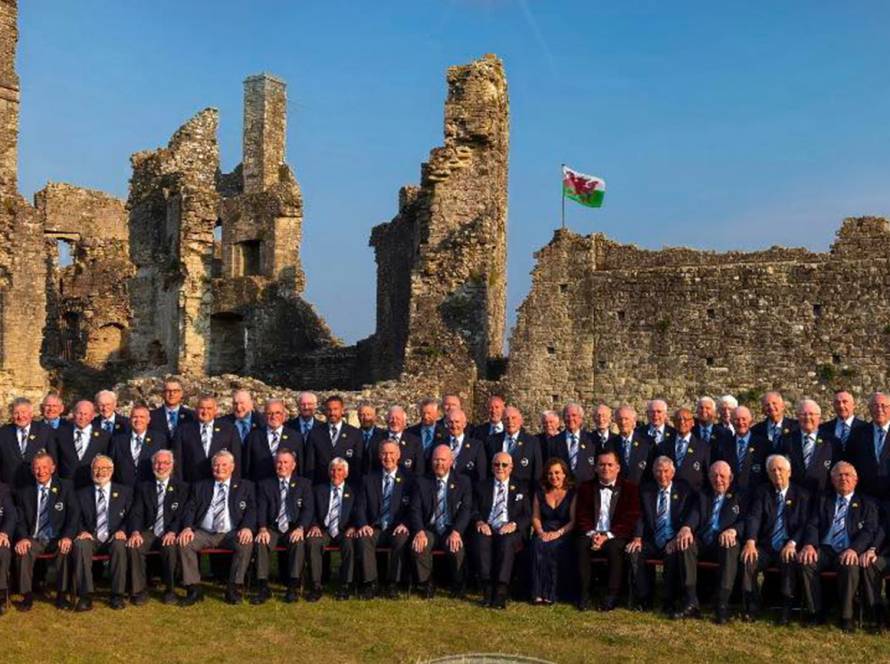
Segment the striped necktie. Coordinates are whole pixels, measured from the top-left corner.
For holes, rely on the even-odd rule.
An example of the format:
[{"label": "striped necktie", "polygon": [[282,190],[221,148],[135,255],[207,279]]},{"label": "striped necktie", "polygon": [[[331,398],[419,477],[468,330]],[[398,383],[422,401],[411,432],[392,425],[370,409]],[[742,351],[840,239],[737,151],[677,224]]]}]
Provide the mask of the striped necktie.
[{"label": "striped necktie", "polygon": [[876,460],[880,462],[885,443],[886,436],[884,430],[880,428],[875,427],[874,445]]},{"label": "striped necktie", "polygon": [[102,425],[103,430],[109,433],[110,435],[113,431],[114,425],[112,421],[110,420],[103,420]]},{"label": "striped necktie", "polygon": [[27,446],[27,440],[29,431],[28,428],[18,428],[19,440],[19,444],[21,455],[24,456],[26,452]]},{"label": "striped necktie", "polygon": [[632,448],[632,442],[631,438],[624,438],[622,443],[623,449],[623,454],[625,466],[629,466]]},{"label": "striped necktie", "polygon": [[212,522],[214,533],[222,533],[226,532],[225,524],[227,493],[225,484],[219,481],[216,486],[216,493],[212,508]]},{"label": "striped necktie", "polygon": [[104,544],[108,539],[108,505],[106,500],[105,491],[101,488],[97,488],[97,501],[96,506],[97,512],[96,531],[97,539]]},{"label": "striped necktie", "polygon": [[141,454],[143,442],[143,436],[134,433],[131,445],[131,452],[134,464],[138,463]]},{"label": "striped necktie", "polygon": [[507,435],[506,447],[505,451],[512,455],[513,455],[516,449],[517,441],[516,433],[512,435]]},{"label": "striped necktie", "polygon": [[780,551],[788,538],[786,532],[784,515],[785,507],[785,502],[780,491],[776,496],[776,512],[775,521],[771,538],[771,542],[772,546],[775,551]]},{"label": "striped necktie", "polygon": [[393,485],[393,479],[388,473],[384,477],[384,482],[382,498],[382,507],[380,521],[381,529],[385,530],[389,527]]},{"label": "striped necktie", "polygon": [[837,554],[849,547],[849,538],[846,526],[846,520],[848,509],[848,501],[841,496],[838,496],[835,513],[830,534],[830,542],[833,549]]},{"label": "striped necktie", "polygon": [[81,429],[76,429],[74,433],[75,444],[75,448],[78,459],[82,459],[84,452],[84,447],[85,447],[83,439],[84,433]]},{"label": "striped necktie", "polygon": [[747,442],[746,438],[738,438],[736,443],[737,445],[737,453],[738,467],[741,468],[744,462],[747,451]]},{"label": "striped necktie", "polygon": [[490,524],[493,528],[498,529],[506,523],[507,519],[506,511],[507,495],[504,484],[498,480],[494,504],[492,510],[492,516]]},{"label": "striped necktie", "polygon": [[845,445],[850,433],[850,429],[849,425],[845,422],[841,422],[841,429],[840,438],[841,442]]},{"label": "striped necktie", "polygon": [[712,511],[708,530],[706,534],[706,544],[711,544],[714,540],[717,534],[719,527],[720,515],[724,499],[724,495],[718,493],[714,498],[712,505]]},{"label": "striped necktie", "polygon": [[286,533],[288,529],[289,523],[287,503],[288,489],[288,480],[281,478],[279,487],[280,497],[280,505],[277,517],[277,522],[278,528],[281,533]]},{"label": "striped necktie", "polygon": [[163,535],[164,531],[164,501],[165,493],[164,484],[161,480],[157,482],[156,501],[156,515],[153,528],[154,534],[159,537]]},{"label": "striped necktie", "polygon": [[269,442],[269,448],[272,455],[276,454],[279,446],[279,435],[278,431],[271,431],[270,434],[268,444]]},{"label": "striped necktie", "polygon": [[447,524],[447,500],[446,483],[444,479],[439,479],[437,485],[437,496],[436,509],[434,519],[436,531],[440,535],[444,534]]},{"label": "striped necktie", "polygon": [[339,533],[339,525],[342,502],[340,493],[341,487],[334,487],[334,492],[328,512],[326,525],[328,532],[332,538],[336,539]]},{"label": "striped necktie", "polygon": [[577,434],[569,432],[569,464],[572,471],[576,470],[578,453],[578,438]]},{"label": "striped necktie", "polygon": [[38,512],[37,535],[37,539],[44,543],[48,541],[52,538],[52,529],[50,519],[49,495],[47,486],[41,486],[40,491]]},{"label": "striped necktie", "polygon": [[803,450],[804,464],[805,468],[809,468],[813,458],[815,449],[815,434],[803,434],[804,438]]},{"label": "striped necktie", "polygon": [[453,459],[456,459],[459,454],[460,448],[460,442],[456,437],[452,436],[450,440],[450,446]]},{"label": "striped necktie", "polygon": [[688,450],[689,443],[689,439],[677,439],[675,449],[676,462],[677,468],[680,468],[682,465]]},{"label": "striped necktie", "polygon": [[212,442],[212,437],[211,428],[209,423],[205,423],[201,425],[201,433],[202,445],[204,450],[205,456],[209,456]]},{"label": "striped necktie", "polygon": [[655,541],[657,549],[663,549],[670,538],[670,517],[668,509],[669,492],[666,488],[659,491],[657,508]]},{"label": "striped necktie", "polygon": [[249,425],[247,421],[242,419],[237,421],[239,433],[241,441],[244,442],[249,432]]}]

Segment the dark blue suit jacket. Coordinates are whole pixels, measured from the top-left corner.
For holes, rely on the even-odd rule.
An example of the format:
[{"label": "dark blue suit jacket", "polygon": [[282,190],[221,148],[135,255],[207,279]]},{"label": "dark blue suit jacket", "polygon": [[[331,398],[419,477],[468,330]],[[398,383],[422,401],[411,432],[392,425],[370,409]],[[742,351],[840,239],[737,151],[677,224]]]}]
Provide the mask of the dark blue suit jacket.
[{"label": "dark blue suit jacket", "polygon": [[[49,510],[51,527],[55,539],[68,538],[72,539],[77,535],[80,522],[79,506],[72,483],[68,480],[52,477],[49,495]],[[37,517],[38,491],[36,483],[32,480],[30,485],[17,490],[15,497],[17,511],[16,528],[16,540],[34,537],[37,524]]]},{"label": "dark blue suit jacket", "polygon": [[[745,522],[745,539],[754,539],[758,547],[771,548],[771,540],[776,521],[776,489],[770,482],[757,487],[754,492]],[[803,487],[792,483],[788,487],[785,497],[784,520],[786,530],[789,539],[795,541],[799,550],[802,544],[809,515],[810,495]]]},{"label": "dark blue suit jacket", "polygon": [[21,453],[18,440],[18,428],[13,424],[8,424],[0,427],[0,481],[14,488],[27,486],[33,481],[30,465],[34,455],[42,449],[52,453],[55,430],[40,422],[32,421],[29,430],[28,440],[24,456]]},{"label": "dark blue suit jacket", "polygon": [[163,433],[148,429],[144,434],[142,447],[138,458],[138,462],[134,462],[131,450],[131,444],[132,430],[112,437],[109,449],[109,455],[114,463],[114,481],[132,487],[140,482],[154,479],[151,457],[157,450],[166,449],[167,439]]},{"label": "dark blue suit jacket", "polygon": [[[456,473],[452,471],[449,476],[446,492],[446,498],[450,524],[444,535],[448,536],[453,530],[463,535],[469,525],[473,510],[473,500],[471,483],[467,477]],[[431,522],[435,514],[437,493],[437,480],[433,478],[419,478],[412,496],[411,503],[410,521],[412,534],[424,530],[434,530],[434,526]]]},{"label": "dark blue suit jacket", "polygon": [[[257,519],[256,505],[254,485],[250,481],[237,479],[233,476],[230,481],[228,496],[229,515],[233,532],[246,528],[255,532]],[[207,513],[211,508],[215,490],[216,481],[212,479],[199,481],[191,487],[191,492],[181,523],[182,528],[199,528]]]},{"label": "dark blue suit jacket", "polygon": [[[108,511],[108,526],[109,540],[118,530],[128,534],[128,519],[133,497],[132,488],[112,481],[110,488]],[[80,521],[78,532],[87,532],[95,536],[97,527],[96,492],[95,485],[81,489],[76,492],[79,507]]]},{"label": "dark blue suit jacket", "polygon": [[[291,477],[286,498],[289,521],[289,529],[302,528],[305,532],[310,527],[314,514],[314,497],[312,487],[308,480],[295,474]],[[279,488],[280,479],[275,476],[264,480],[257,484],[257,528],[266,528],[278,531],[278,515],[281,505],[281,496]]]},{"label": "dark blue suit jacket", "polygon": [[[135,488],[132,508],[130,512],[128,527],[130,532],[153,530],[157,514],[157,481],[153,479],[138,483]],[[189,488],[186,483],[171,476],[168,483],[164,498],[164,534],[171,533],[178,534],[182,527],[181,523],[189,497]]]}]

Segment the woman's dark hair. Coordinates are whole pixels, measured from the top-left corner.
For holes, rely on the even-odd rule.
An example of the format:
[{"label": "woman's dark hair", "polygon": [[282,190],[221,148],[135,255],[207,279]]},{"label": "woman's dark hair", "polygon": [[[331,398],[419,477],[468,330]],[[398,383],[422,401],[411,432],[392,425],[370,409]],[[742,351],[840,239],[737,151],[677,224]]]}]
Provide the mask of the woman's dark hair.
[{"label": "woman's dark hair", "polygon": [[555,465],[560,466],[565,476],[564,484],[563,488],[568,489],[574,485],[574,480],[571,472],[567,464],[563,459],[556,457],[552,457],[544,464],[542,476],[540,483],[542,488],[545,492],[558,487],[551,486],[547,476],[549,469]]}]

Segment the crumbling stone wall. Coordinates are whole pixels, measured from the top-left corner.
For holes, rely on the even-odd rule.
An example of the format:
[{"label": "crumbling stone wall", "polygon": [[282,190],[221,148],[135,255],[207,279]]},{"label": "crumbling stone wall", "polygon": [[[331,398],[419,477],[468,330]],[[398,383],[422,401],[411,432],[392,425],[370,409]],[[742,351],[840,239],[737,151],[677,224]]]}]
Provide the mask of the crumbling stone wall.
[{"label": "crumbling stone wall", "polygon": [[701,394],[735,393],[750,401],[769,388],[781,389],[790,400],[809,395],[828,405],[833,387],[845,387],[860,395],[888,386],[890,365],[890,221],[865,216],[845,220],[829,253],[777,248],[758,252],[711,252],[680,249],[649,251],[616,243],[599,234],[583,236],[559,229],[550,244],[538,252],[531,293],[522,305],[511,341],[509,368],[501,386],[511,398],[532,412],[574,399],[590,404],[600,400],[615,404],[626,401],[641,407],[646,399],[661,395],[673,403],[690,403]]},{"label": "crumbling stone wall", "polygon": [[435,377],[442,384],[466,388],[480,375],[486,376],[489,359],[502,355],[506,304],[506,194],[509,129],[507,86],[501,61],[489,54],[478,61],[448,69],[448,96],[445,107],[445,145],[431,151],[429,162],[422,166],[420,187],[404,188],[400,193],[399,213],[391,222],[375,227],[371,236],[378,266],[377,325],[372,344],[375,348],[372,376],[377,380],[405,374]]},{"label": "crumbling stone wall", "polygon": [[[126,210],[123,202],[104,193],[60,183],[51,183],[35,195],[35,205],[42,222],[47,243],[47,321],[45,330],[43,355],[47,364],[58,358],[70,362],[78,362],[95,369],[103,369],[108,363],[127,361],[126,345],[130,321],[129,300],[126,285],[134,270],[129,258],[129,236]],[[58,244],[60,240],[67,243],[72,259],[68,266],[60,266]]]},{"label": "crumbling stone wall", "polygon": [[43,235],[39,215],[20,195],[17,188],[17,147],[20,89],[15,67],[15,53],[18,37],[16,0],[0,0],[0,400],[6,401],[17,395],[37,396],[45,387],[46,375],[40,363],[41,335],[35,332],[44,328],[46,299],[42,286],[46,278]]}]

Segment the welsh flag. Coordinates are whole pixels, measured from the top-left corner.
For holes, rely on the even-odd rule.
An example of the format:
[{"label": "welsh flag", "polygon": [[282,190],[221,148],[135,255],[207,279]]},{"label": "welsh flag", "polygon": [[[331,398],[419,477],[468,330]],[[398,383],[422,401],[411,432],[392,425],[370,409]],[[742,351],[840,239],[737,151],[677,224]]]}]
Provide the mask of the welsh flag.
[{"label": "welsh flag", "polygon": [[606,186],[603,179],[578,172],[563,165],[563,195],[568,198],[588,207],[602,207]]}]

